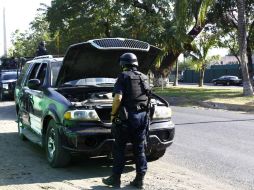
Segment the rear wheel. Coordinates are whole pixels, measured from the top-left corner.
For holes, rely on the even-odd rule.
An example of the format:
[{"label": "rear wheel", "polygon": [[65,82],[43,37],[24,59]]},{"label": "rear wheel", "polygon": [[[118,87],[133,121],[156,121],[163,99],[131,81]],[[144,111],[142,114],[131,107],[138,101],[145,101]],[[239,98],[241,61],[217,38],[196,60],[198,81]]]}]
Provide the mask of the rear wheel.
[{"label": "rear wheel", "polygon": [[162,157],[165,153],[166,151],[166,149],[161,149],[163,150],[153,150],[149,156],[147,158],[148,161],[155,161]]},{"label": "rear wheel", "polygon": [[217,85],[217,82],[213,82],[214,85]]},{"label": "rear wheel", "polygon": [[55,168],[58,167],[62,167],[67,166],[70,161],[70,157],[71,159],[70,153],[63,149],[60,135],[58,130],[56,127],[55,121],[53,120],[51,120],[48,125],[47,131],[46,134],[46,153],[47,159],[50,165],[50,166]]},{"label": "rear wheel", "polygon": [[28,140],[27,139],[24,135],[23,132],[22,121],[19,111],[17,116],[18,130],[18,134],[20,138],[20,139],[24,141],[24,140]]},{"label": "rear wheel", "polygon": [[230,82],[226,82],[226,85],[229,86],[230,84]]}]

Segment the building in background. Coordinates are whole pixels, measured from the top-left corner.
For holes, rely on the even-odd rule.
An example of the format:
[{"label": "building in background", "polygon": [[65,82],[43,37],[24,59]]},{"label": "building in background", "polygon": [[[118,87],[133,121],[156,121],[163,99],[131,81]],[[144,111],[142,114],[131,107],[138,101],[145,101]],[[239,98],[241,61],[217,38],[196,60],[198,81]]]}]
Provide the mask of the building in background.
[{"label": "building in background", "polygon": [[[227,55],[223,57],[222,57],[220,61],[221,66],[222,65],[235,64],[239,64],[237,58],[235,56]],[[252,62],[254,65],[254,55],[252,55]]]}]

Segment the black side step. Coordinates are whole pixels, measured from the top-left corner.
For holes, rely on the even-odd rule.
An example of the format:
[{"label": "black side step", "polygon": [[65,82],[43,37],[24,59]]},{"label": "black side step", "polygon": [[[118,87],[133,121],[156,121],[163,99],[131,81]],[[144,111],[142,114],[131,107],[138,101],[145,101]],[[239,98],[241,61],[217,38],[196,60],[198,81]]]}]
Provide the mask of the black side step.
[{"label": "black side step", "polygon": [[42,140],[40,136],[34,133],[28,129],[26,128],[25,127],[22,131],[23,135],[30,141],[41,146],[42,146]]}]

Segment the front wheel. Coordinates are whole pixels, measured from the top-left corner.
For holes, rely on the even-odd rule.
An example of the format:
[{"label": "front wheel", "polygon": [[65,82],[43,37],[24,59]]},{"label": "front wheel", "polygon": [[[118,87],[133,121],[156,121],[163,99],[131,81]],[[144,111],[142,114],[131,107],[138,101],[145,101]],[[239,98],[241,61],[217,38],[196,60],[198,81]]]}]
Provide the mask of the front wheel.
[{"label": "front wheel", "polygon": [[58,167],[62,167],[67,166],[70,161],[70,157],[71,159],[70,153],[65,150],[62,146],[61,137],[57,128],[54,120],[51,120],[48,125],[48,126],[46,134],[46,153],[47,159],[51,167],[55,168]]},{"label": "front wheel", "polygon": [[149,156],[147,158],[148,161],[155,161],[162,157],[165,153],[166,151],[166,149],[161,149],[163,150],[153,150]]}]

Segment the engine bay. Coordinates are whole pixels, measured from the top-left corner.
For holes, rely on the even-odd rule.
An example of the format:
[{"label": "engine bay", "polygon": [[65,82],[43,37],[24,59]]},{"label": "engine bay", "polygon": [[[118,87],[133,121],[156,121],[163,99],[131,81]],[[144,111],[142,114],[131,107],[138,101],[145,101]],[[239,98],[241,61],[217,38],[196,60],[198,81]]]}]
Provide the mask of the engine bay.
[{"label": "engine bay", "polygon": [[83,107],[87,108],[87,107],[91,108],[101,106],[110,106],[108,105],[112,106],[113,100],[113,94],[112,89],[105,89],[105,88],[98,90],[100,89],[93,89],[89,90],[85,88],[81,89],[80,88],[76,89],[71,88],[73,89],[72,90],[68,89],[63,89],[59,91],[63,96],[67,99],[76,107]]}]

